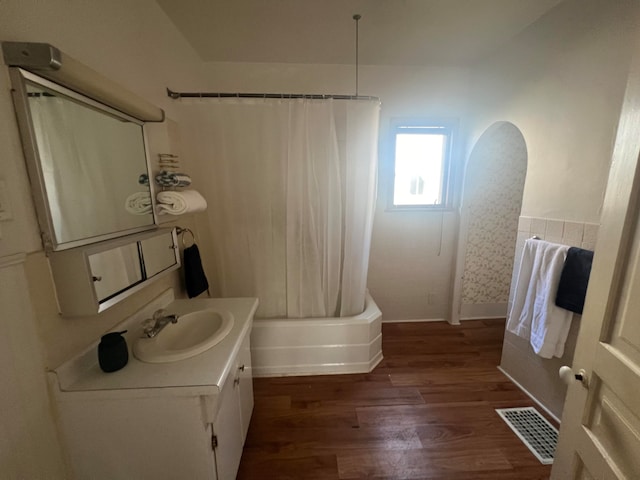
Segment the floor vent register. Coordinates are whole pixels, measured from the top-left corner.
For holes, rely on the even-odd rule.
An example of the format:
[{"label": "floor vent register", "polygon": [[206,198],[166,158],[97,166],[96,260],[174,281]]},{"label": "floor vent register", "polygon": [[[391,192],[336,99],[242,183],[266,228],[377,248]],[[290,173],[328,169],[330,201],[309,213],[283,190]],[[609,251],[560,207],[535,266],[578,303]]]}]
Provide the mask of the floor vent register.
[{"label": "floor vent register", "polygon": [[533,407],[528,407],[524,408],[518,408],[496,409],[496,411],[536,457],[543,464],[552,464],[554,459],[554,454],[556,449],[558,436],[558,430],[548,421]]}]

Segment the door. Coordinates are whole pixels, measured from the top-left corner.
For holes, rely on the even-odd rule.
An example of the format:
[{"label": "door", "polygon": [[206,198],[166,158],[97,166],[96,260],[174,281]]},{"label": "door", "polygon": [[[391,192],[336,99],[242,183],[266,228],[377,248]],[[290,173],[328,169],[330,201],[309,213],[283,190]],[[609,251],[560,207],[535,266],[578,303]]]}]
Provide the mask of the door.
[{"label": "door", "polygon": [[[575,381],[569,387],[562,419],[559,442],[551,478],[557,480],[576,479],[640,479],[640,252],[639,165],[638,158],[640,151],[640,54],[636,53],[633,58],[615,146],[594,262],[572,370],[584,369],[588,382]],[[640,46],[640,35],[637,35],[635,52]]]}]

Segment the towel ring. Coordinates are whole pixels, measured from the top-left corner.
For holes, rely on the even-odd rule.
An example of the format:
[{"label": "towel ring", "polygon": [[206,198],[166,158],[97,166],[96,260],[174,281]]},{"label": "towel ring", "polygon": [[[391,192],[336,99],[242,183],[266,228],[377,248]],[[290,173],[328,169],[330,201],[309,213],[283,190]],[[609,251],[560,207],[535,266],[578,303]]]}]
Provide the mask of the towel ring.
[{"label": "towel ring", "polygon": [[195,245],[195,236],[193,232],[189,229],[188,228],[176,227],[176,231],[178,235],[182,235],[182,245],[183,249],[187,248],[185,244],[185,238],[184,234],[188,232],[191,236],[191,246]]}]

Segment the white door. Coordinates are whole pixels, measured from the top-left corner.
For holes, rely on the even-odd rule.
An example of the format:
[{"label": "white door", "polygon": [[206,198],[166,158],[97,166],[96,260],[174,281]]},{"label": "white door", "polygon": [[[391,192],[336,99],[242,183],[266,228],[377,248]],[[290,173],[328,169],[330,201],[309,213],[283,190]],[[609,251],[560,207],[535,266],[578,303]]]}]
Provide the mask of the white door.
[{"label": "white door", "polygon": [[[636,53],[633,60],[619,126],[592,272],[573,365],[574,372],[584,368],[589,385],[574,381],[569,388],[562,419],[559,442],[551,478],[555,480],[578,479],[640,479],[640,206],[640,179],[638,158],[640,153],[640,54]],[[636,42],[635,52],[640,52],[640,33]]]}]

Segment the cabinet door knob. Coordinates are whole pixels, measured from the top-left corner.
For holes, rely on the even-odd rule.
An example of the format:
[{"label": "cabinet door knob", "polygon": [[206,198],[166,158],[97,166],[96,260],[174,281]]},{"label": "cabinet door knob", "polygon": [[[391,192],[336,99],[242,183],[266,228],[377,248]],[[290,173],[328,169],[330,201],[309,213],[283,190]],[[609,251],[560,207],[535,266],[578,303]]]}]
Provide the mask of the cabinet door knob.
[{"label": "cabinet door knob", "polygon": [[238,378],[235,378],[234,381],[234,386],[235,386],[239,385],[240,381],[240,380],[239,376]]},{"label": "cabinet door knob", "polygon": [[102,280],[102,276],[92,276],[92,280],[95,282],[103,281]]},{"label": "cabinet door knob", "polygon": [[245,370],[245,366],[244,364],[242,365],[239,367],[238,366],[238,370],[241,370],[239,371],[244,372]]}]

